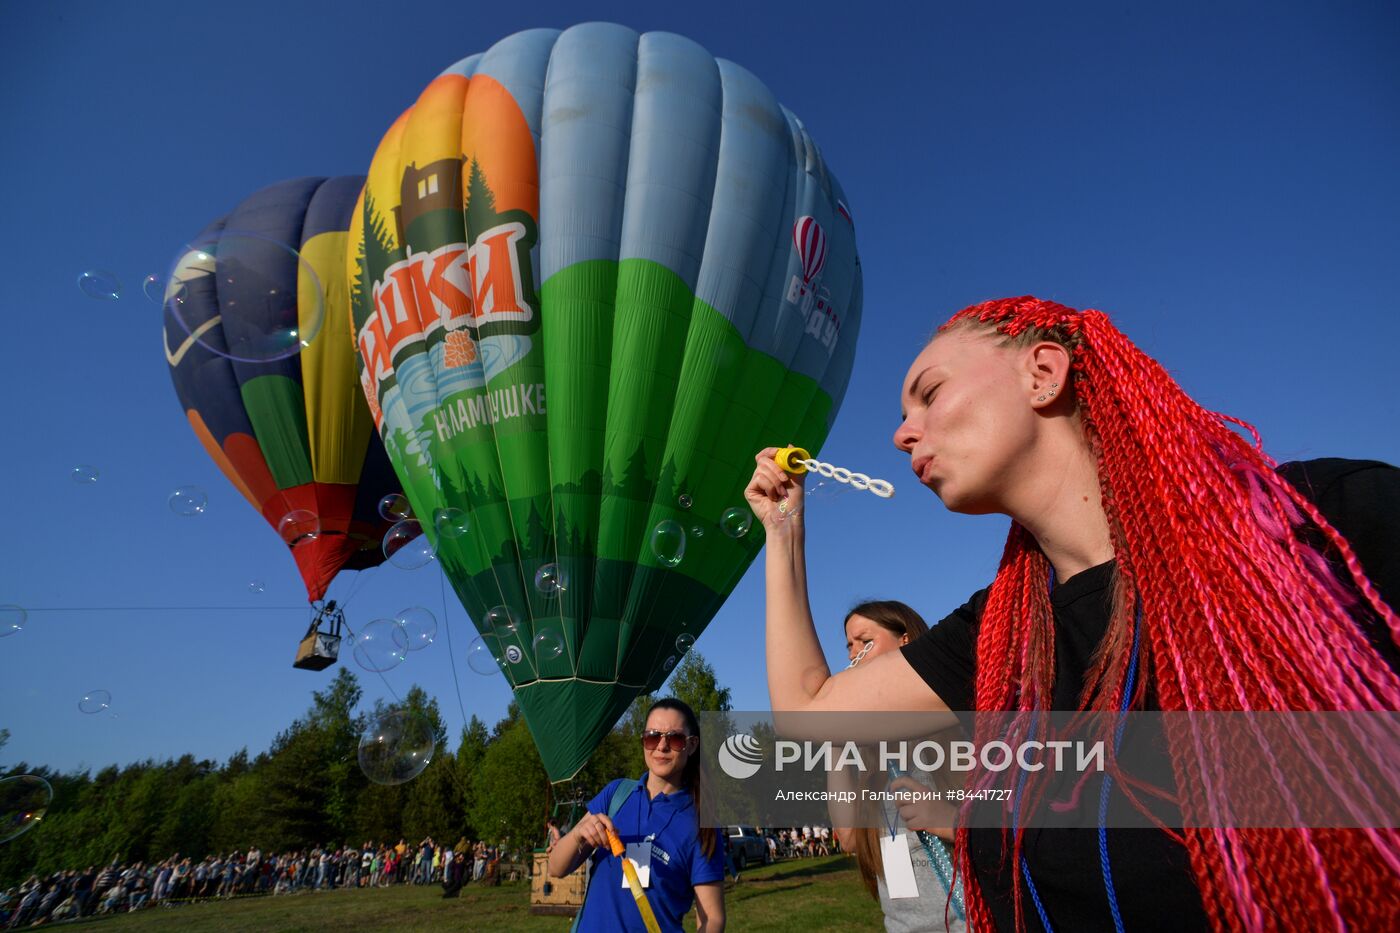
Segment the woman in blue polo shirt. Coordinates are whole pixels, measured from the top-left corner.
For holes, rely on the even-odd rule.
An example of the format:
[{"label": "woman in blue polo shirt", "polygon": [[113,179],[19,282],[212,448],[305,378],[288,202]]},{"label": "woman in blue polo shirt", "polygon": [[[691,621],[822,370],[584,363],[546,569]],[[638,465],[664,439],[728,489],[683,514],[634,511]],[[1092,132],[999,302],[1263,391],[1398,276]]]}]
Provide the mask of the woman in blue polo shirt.
[{"label": "woman in blue polo shirt", "polygon": [[640,913],[623,876],[620,860],[611,856],[607,840],[608,830],[615,832],[635,862],[649,902],[663,932],[682,931],[682,919],[695,902],[697,910],[697,933],[721,933],[725,926],[723,891],[723,852],[713,828],[698,828],[695,803],[700,797],[699,723],[691,707],[675,698],[663,698],[649,709],[642,738],[647,772],[639,779],[624,778],[612,781],[587,805],[588,813],[551,849],[549,875],[560,878],[573,872],[586,859],[592,859],[592,877],[576,929],[581,933],[613,933],[620,930],[645,932]]}]

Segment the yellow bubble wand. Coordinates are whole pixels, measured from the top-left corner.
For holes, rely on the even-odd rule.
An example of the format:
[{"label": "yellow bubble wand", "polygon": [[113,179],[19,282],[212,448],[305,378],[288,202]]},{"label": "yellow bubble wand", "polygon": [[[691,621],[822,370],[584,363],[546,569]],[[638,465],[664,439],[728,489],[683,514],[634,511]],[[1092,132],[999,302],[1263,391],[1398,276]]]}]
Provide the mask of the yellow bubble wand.
[{"label": "yellow bubble wand", "polygon": [[661,933],[659,926],[632,862],[624,856],[625,848],[613,829],[607,829],[607,837],[610,849],[613,855],[621,859],[623,872],[648,933]]},{"label": "yellow bubble wand", "polygon": [[[774,460],[786,473],[798,476],[810,471],[829,479],[846,484],[857,490],[867,490],[879,497],[888,499],[894,495],[893,484],[881,479],[874,479],[867,475],[813,459],[808,451],[800,447],[788,446],[775,451]],[[787,512],[786,498],[779,506],[779,513]]]}]

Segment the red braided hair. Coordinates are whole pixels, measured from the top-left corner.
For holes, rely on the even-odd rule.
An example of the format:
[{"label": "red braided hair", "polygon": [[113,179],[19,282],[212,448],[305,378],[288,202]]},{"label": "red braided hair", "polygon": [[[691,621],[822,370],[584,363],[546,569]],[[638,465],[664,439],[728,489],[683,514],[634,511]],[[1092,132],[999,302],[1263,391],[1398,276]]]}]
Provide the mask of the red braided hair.
[{"label": "red braided hair", "polygon": [[[1383,711],[1400,709],[1400,683],[1352,618],[1352,612],[1373,613],[1400,643],[1400,618],[1381,600],[1345,539],[1281,476],[1248,424],[1203,409],[1156,363],[1099,313],[1022,296],[965,308],[942,327],[996,332],[1006,345],[1027,346],[1046,339],[1066,347],[1072,355],[1070,391],[1094,459],[1117,566],[1117,592],[1110,623],[1081,695],[1081,709],[1119,709],[1130,660],[1135,604],[1141,604],[1140,678],[1132,703],[1140,704],[1149,683],[1163,711]],[[1183,841],[1214,929],[1293,930],[1400,927],[1400,835],[1393,830],[1245,829],[1186,829]],[[1049,710],[1054,666],[1054,629],[1048,590],[1050,565],[1032,535],[1014,523],[983,613],[976,648],[975,706],[980,711]],[[1227,755],[1211,738],[1178,730],[1168,736],[1184,814],[1221,813],[1207,776],[1183,762]],[[957,837],[958,870],[965,878],[968,915],[974,929],[991,929],[992,917],[971,869],[966,827]],[[1304,516],[1322,533],[1359,600],[1301,534]],[[1017,926],[1022,927],[1023,886],[1020,871],[1012,870]],[[1288,795],[1275,760],[1259,766]],[[1016,832],[1010,857],[1019,861],[1023,834]],[[1257,443],[1249,443],[1228,425],[1246,427]]]}]

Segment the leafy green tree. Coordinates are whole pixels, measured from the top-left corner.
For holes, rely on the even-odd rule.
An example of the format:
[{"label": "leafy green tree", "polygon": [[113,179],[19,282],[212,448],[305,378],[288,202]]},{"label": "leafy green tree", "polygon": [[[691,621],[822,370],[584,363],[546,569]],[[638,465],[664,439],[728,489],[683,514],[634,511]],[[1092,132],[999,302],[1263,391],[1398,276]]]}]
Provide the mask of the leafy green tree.
[{"label": "leafy green tree", "polygon": [[726,712],[732,709],[730,689],[719,684],[714,669],[703,656],[692,648],[669,679],[669,694],[686,703],[697,712]]},{"label": "leafy green tree", "polygon": [[251,768],[247,748],[245,747],[231,756],[222,769],[222,776],[226,779],[232,779],[248,772]]},{"label": "leafy green tree", "polygon": [[403,707],[428,723],[434,743],[434,757],[424,772],[407,785],[402,814],[402,831],[413,841],[430,835],[438,842],[450,843],[464,833],[465,821],[461,805],[463,780],[458,771],[456,758],[448,752],[446,730],[437,701],[415,684],[405,696]]},{"label": "leafy green tree", "polygon": [[215,815],[214,802],[221,781],[219,775],[207,775],[184,784],[176,793],[153,837],[148,855],[150,860],[158,860],[177,852],[210,852]]},{"label": "leafy green tree", "polygon": [[505,840],[509,845],[529,849],[538,845],[543,836],[548,781],[532,736],[523,718],[507,719],[499,725],[496,734],[472,779],[473,801],[468,817],[479,836],[489,841]]},{"label": "leafy green tree", "polygon": [[[227,852],[246,848],[255,843],[265,847],[270,844],[264,832],[264,818],[265,782],[260,770],[253,769],[224,779],[215,790],[212,801],[212,823],[210,831],[210,852]],[[194,849],[179,849],[185,856],[198,857],[205,854]]]},{"label": "leafy green tree", "polygon": [[360,703],[363,693],[354,674],[347,668],[341,667],[335,679],[323,690],[314,692],[312,706],[308,713],[309,720],[321,733],[324,746],[325,817],[327,830],[336,841],[355,835],[355,802],[368,783],[358,765],[358,743],[365,726],[364,717],[354,715],[353,711]]},{"label": "leafy green tree", "polygon": [[330,841],[333,829],[326,815],[329,794],[325,778],[329,749],[326,733],[313,724],[300,719],[277,737],[265,766],[261,769],[264,785],[262,830],[257,841],[271,850],[300,848]]},{"label": "leafy green tree", "polygon": [[619,777],[637,777],[645,770],[639,733],[617,728],[609,732],[601,741],[586,765],[574,782],[589,799],[612,780]]},{"label": "leafy green tree", "polygon": [[455,757],[449,755],[435,758],[422,774],[406,785],[406,799],[403,806],[402,827],[408,839],[415,842],[429,836],[439,843],[451,845],[458,837],[465,835],[466,823],[460,804],[458,765]]},{"label": "leafy green tree", "polygon": [[476,792],[474,777],[487,751],[491,738],[486,725],[474,714],[464,727],[456,756],[456,772],[460,779],[458,804],[463,818],[463,834],[470,839],[480,838],[471,819]]},{"label": "leafy green tree", "polygon": [[655,695],[650,693],[644,693],[635,698],[619,725],[619,729],[629,735],[636,736],[638,741],[645,727],[648,709],[657,699]]},{"label": "leafy green tree", "polygon": [[369,783],[356,801],[356,825],[359,831],[357,838],[364,837],[359,841],[370,840],[392,844],[403,836],[402,810],[406,792],[403,785],[389,786]]}]

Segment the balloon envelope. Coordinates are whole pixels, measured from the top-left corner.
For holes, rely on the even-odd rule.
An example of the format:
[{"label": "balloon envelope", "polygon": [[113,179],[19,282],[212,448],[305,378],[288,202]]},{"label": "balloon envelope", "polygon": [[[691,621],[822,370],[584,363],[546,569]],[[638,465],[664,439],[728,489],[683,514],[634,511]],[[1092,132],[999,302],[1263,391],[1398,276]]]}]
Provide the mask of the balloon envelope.
[{"label": "balloon envelope", "polygon": [[344,260],[350,218],[364,178],[300,178],[273,185],[248,197],[229,215],[214,222],[180,253],[168,281],[163,305],[165,350],[176,392],[197,437],[220,469],[290,546],[311,600],[320,600],[338,570],[373,567],[384,560],[379,542],[390,524],[378,514],[379,499],[400,489],[356,381]]},{"label": "balloon envelope", "polygon": [[823,442],[849,379],[860,317],[861,277],[846,198],[802,125],[754,76],[679,36],[593,24],[516,34],[446,70],[389,130],[374,157],[348,255],[362,387],[416,515],[465,514],[467,532],[451,536],[426,523],[454,587],[519,700],[552,780],[569,779],[638,693],[657,688],[714,614],[762,545],[761,529],[733,519],[758,448],[792,441],[816,452]]}]

